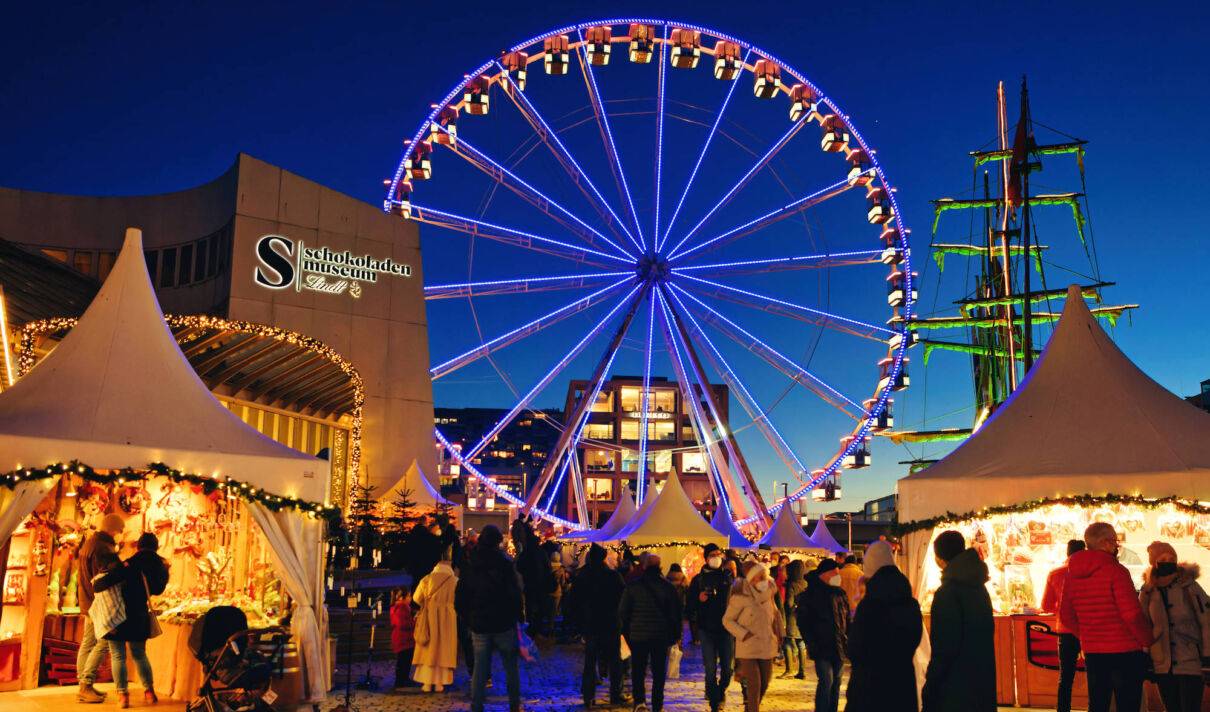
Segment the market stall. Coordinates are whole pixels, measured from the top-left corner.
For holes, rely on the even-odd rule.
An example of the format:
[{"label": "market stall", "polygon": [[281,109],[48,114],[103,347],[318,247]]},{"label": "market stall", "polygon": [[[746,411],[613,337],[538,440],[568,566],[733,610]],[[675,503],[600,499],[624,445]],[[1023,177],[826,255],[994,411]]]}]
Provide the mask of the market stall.
[{"label": "market stall", "polygon": [[727,547],[734,549],[748,549],[753,546],[752,542],[738,529],[725,507],[719,505],[712,518],[710,524],[714,529],[725,536],[727,540]]},{"label": "market stall", "polygon": [[817,546],[833,554],[847,552],[846,548],[839,544],[826,525],[824,518],[820,517],[817,521],[810,538]]},{"label": "market stall", "polygon": [[299,698],[321,700],[327,688],[326,614],[322,601],[323,520],[336,512],[326,504],[325,463],[272,441],[244,423],[216,401],[191,368],[165,323],[147,273],[139,230],[128,230],[124,247],[96,298],[60,344],[24,377],[0,395],[0,541],[6,541],[4,597],[13,602],[0,609],[0,637],[21,646],[10,690],[74,678],[74,661],[68,651],[81,626],[74,571],[75,551],[107,512],[124,516],[130,541],[141,531],[155,531],[161,538],[161,554],[171,562],[170,586],[159,602],[166,631],[149,646],[175,697],[192,697],[197,676],[181,644],[193,619],[214,604],[229,603],[241,606],[255,623],[289,622],[300,663]]},{"label": "market stall", "polygon": [[700,569],[702,562],[701,547],[708,543],[726,546],[726,537],[706,521],[685,492],[676,472],[672,471],[655,494],[650,487],[648,497],[626,526],[610,537],[593,539],[599,543],[625,543],[635,550],[654,551],[661,555],[665,567],[674,562],[679,563],[688,577]]},{"label": "market stall", "polygon": [[[1112,522],[1122,539],[1122,561],[1137,577],[1146,565],[1145,546],[1158,538],[1172,543],[1182,559],[1210,566],[1210,509],[1201,503],[1210,500],[1210,415],[1181,400],[1145,375],[1120,351],[1092,316],[1075,286],[1069,292],[1062,318],[1042,355],[1020,387],[980,429],[946,458],[898,482],[903,565],[926,612],[941,576],[931,553],[931,541],[944,529],[958,529],[979,552],[990,569],[989,591],[998,616],[1018,615],[1051,627],[1054,617],[1037,615],[1047,573],[1063,561],[1067,540],[1082,537],[1085,526],[1094,521]],[[1028,629],[1024,618],[1011,642],[1014,650],[1032,649],[1040,659],[1049,642],[1038,628]]]}]

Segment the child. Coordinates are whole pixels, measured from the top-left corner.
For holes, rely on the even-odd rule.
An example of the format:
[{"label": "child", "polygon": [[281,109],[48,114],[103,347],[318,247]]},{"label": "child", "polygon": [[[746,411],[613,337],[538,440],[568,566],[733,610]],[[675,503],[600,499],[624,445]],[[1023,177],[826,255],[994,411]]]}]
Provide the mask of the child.
[{"label": "child", "polygon": [[390,617],[392,625],[392,649],[397,655],[395,678],[395,690],[419,687],[419,684],[409,678],[415,645],[414,636],[415,622],[411,606],[411,597],[409,589],[405,586],[393,591],[393,601],[390,611]]}]

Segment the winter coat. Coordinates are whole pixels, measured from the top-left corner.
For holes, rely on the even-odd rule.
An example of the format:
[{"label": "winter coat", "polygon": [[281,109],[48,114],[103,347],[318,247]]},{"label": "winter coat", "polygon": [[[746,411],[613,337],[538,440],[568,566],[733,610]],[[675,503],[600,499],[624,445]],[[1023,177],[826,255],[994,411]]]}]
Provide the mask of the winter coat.
[{"label": "winter coat", "polygon": [[817,572],[813,571],[806,578],[806,590],[800,594],[796,602],[797,626],[806,646],[809,657],[814,660],[840,661],[846,653],[849,606],[846,594],[842,588],[830,585],[820,579]]},{"label": "winter coat", "polygon": [[733,583],[723,621],[725,628],[735,638],[735,658],[740,659],[771,660],[777,657],[784,632],[784,622],[776,598],[776,586],[771,582],[762,593],[749,580],[741,579]]},{"label": "winter coat", "polygon": [[466,569],[459,579],[455,596],[456,611],[473,633],[498,633],[512,629],[522,620],[523,612],[522,590],[512,562],[499,548],[476,547],[469,557]]},{"label": "winter coat", "polygon": [[858,605],[848,632],[848,653],[852,666],[847,693],[847,706],[844,712],[918,712],[914,656],[923,634],[922,616],[919,604],[913,597],[909,580],[895,566],[883,566],[867,581],[865,594]]},{"label": "winter coat", "polygon": [[88,538],[80,550],[78,560],[78,597],[82,613],[88,613],[94,596],[93,580],[96,575],[108,570],[119,563],[116,541],[109,533],[98,531]]},{"label": "winter coat", "polygon": [[140,550],[124,562],[111,569],[94,583],[94,591],[98,593],[120,585],[126,614],[125,620],[106,636],[106,640],[123,641],[146,641],[150,635],[150,604],[148,595],[162,594],[168,582],[168,570],[163,559],[152,551]]},{"label": "winter coat", "polygon": [[618,619],[614,614],[618,609],[625,587],[622,577],[618,572],[607,567],[602,560],[590,561],[574,577],[565,610],[575,621],[579,630],[586,635],[607,636],[615,637],[619,634]]},{"label": "winter coat", "polygon": [[428,576],[421,580],[412,597],[419,608],[415,623],[415,650],[412,665],[452,669],[456,667],[458,638],[457,619],[454,602],[459,580],[449,563],[444,561],[439,563]]},{"label": "winter coat", "polygon": [[1183,565],[1174,579],[1166,586],[1158,586],[1150,579],[1143,586],[1139,596],[1144,615],[1149,622],[1155,642],[1149,648],[1156,674],[1202,675],[1202,657],[1210,654],[1210,603],[1205,592],[1196,580],[1197,570],[1195,565]]},{"label": "winter coat", "polygon": [[839,568],[841,580],[841,588],[846,592],[851,609],[854,611],[860,600],[860,583],[862,576],[862,569],[856,563],[847,563]]},{"label": "winter coat", "polygon": [[1060,633],[1066,632],[1058,618],[1059,609],[1063,596],[1063,592],[1067,577],[1068,569],[1066,564],[1054,569],[1048,574],[1041,604],[1042,611],[1057,615],[1053,629]]},{"label": "winter coat", "polygon": [[688,582],[683,572],[672,572],[668,574],[667,579],[673,586],[677,594],[680,605],[683,612],[687,602]]},{"label": "winter coat", "polygon": [[626,585],[617,611],[620,633],[624,635],[629,643],[651,643],[670,645],[680,640],[682,629],[682,612],[675,588],[662,576],[657,568],[649,568],[633,582]]},{"label": "winter coat", "polygon": [[1149,647],[1153,641],[1152,628],[1145,618],[1128,570],[1106,551],[1086,550],[1074,553],[1068,560],[1068,573],[1060,606],[1060,621],[1065,630],[1077,636],[1085,653],[1115,653],[1137,651]]},{"label": "winter coat", "polygon": [[[724,568],[714,569],[705,567],[691,581],[686,597],[686,616],[695,623],[699,629],[717,635],[724,633],[723,617],[727,609],[733,578]],[[706,593],[706,601],[701,601],[702,593]]]},{"label": "winter coat", "polygon": [[793,561],[788,568],[788,577],[786,582],[783,609],[783,619],[785,623],[785,637],[792,639],[801,639],[802,635],[799,628],[797,618],[798,598],[806,589],[807,585],[803,571],[803,565],[801,561]]},{"label": "winter coat", "polygon": [[392,652],[397,653],[415,647],[414,633],[415,621],[409,602],[398,601],[390,608],[390,618],[392,626]]},{"label": "winter coat", "polygon": [[994,712],[997,704],[993,608],[985,585],[989,578],[988,569],[975,549],[966,549],[948,563],[941,575],[941,584],[934,595],[931,611],[930,639],[932,650],[922,694],[923,712]]}]

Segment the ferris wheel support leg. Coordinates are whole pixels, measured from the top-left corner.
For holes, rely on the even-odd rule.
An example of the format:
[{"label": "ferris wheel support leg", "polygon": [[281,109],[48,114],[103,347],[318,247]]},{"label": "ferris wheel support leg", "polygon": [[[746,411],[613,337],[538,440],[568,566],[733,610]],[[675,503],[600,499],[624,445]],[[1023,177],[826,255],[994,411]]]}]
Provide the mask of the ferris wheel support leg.
[{"label": "ferris wheel support leg", "polygon": [[733,504],[740,508],[741,518],[746,517],[748,508],[742,496],[731,497],[741,492],[733,485],[734,492],[729,491],[724,482],[724,473],[727,467],[727,461],[707,424],[709,422],[702,410],[700,399],[693,392],[693,384],[685,367],[680,349],[675,341],[667,306],[657,291],[657,297],[661,303],[661,329],[677,380],[682,401],[689,410],[694,433],[699,449],[709,466],[711,490],[716,502],[725,509],[734,519]]},{"label": "ferris wheel support leg", "polygon": [[644,287],[630,305],[623,320],[595,368],[590,381],[593,385],[591,391],[586,389],[574,410],[565,420],[565,426],[547,460],[538,481],[527,499],[527,508],[532,509],[539,501],[542,491],[552,479],[564,453],[577,445],[584,427],[591,412],[591,406],[596,400],[626,334],[648,289]]},{"label": "ferris wheel support leg", "polygon": [[591,180],[559,137],[535,106],[516,86],[512,79],[508,78],[503,91],[531,127],[535,134],[546,146],[556,160],[598,214],[601,220],[619,240],[625,237],[641,251],[642,247],[626,227],[625,223]]},{"label": "ferris wheel support leg", "polygon": [[[720,429],[724,434],[723,440],[731,465],[732,471],[737,471],[741,478],[741,487],[746,497],[752,504],[762,526],[767,528],[771,523],[763,498],[747,464],[727,429]],[[721,428],[721,408],[716,395],[713,389],[705,387],[709,380],[677,310],[669,304],[675,328],[686,351],[695,376],[702,388],[702,394],[708,406],[707,411]]]},{"label": "ferris wheel support leg", "polygon": [[577,453],[573,450],[568,453],[570,469],[572,475],[573,495],[575,499],[576,510],[576,517],[579,524],[585,527],[589,526],[591,521],[589,513],[582,474],[579,469]]}]

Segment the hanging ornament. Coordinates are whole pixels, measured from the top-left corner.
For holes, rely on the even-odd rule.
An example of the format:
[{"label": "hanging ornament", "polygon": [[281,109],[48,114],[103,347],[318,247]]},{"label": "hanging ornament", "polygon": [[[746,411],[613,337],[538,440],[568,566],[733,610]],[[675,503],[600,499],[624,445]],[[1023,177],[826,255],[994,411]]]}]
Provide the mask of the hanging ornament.
[{"label": "hanging ornament", "polygon": [[150,503],[150,496],[143,488],[134,486],[127,486],[119,489],[118,494],[118,505],[121,511],[129,515],[137,515],[143,513]]}]

